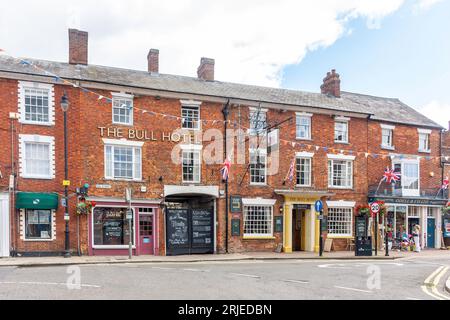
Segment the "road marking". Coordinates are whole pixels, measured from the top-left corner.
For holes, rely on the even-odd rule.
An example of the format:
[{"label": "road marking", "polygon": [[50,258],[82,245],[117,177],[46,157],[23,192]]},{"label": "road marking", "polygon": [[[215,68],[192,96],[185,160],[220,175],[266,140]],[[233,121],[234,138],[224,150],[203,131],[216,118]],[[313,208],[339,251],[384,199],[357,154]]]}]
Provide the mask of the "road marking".
[{"label": "road marking", "polygon": [[240,276],[254,278],[261,278],[260,276],[247,274],[235,273],[230,273],[231,275]]},{"label": "road marking", "polygon": [[195,269],[189,268],[185,268],[187,269],[183,269],[184,271],[199,272],[210,272],[210,270]]},{"label": "road marking", "polygon": [[174,268],[160,267],[152,267],[152,269],[163,270],[174,270]]},{"label": "road marking", "polygon": [[[422,291],[428,295],[438,300],[450,300],[450,297],[447,296],[441,293],[437,290],[437,286],[439,285],[440,280],[444,274],[448,271],[449,267],[440,266],[440,267],[435,270],[430,276],[428,276],[424,282],[424,285],[421,286]],[[431,292],[429,291],[431,288]]]},{"label": "road marking", "polygon": [[[45,282],[0,282],[0,284],[10,284],[29,285],[46,285],[63,286],[67,286],[67,283],[63,283]],[[84,284],[80,284],[81,287],[88,287],[97,288],[101,288],[101,286],[95,285]],[[73,286],[75,286],[74,284]]]},{"label": "road marking", "polygon": [[337,286],[333,286],[336,288],[347,290],[356,291],[358,292],[373,293],[373,291],[365,290],[354,288],[345,287]]},{"label": "road marking", "polygon": [[307,284],[310,282],[308,281],[298,280],[284,279],[286,280],[282,280],[280,281],[287,282],[298,283],[303,284]]},{"label": "road marking", "polygon": [[422,300],[422,299],[410,297],[407,297],[406,300]]},{"label": "road marking", "polygon": [[344,269],[348,269],[352,268],[363,267],[370,265],[388,265],[401,266],[405,265],[401,263],[387,262],[367,262],[363,263],[347,263],[327,264],[321,264],[316,267],[323,268]]}]

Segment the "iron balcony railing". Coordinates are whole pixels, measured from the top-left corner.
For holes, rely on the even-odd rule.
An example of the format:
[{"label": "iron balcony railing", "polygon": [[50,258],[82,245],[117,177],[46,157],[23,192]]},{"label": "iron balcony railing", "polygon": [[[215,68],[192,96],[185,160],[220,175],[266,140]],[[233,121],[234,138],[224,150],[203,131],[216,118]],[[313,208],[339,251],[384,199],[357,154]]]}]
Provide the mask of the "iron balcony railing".
[{"label": "iron balcony railing", "polygon": [[375,196],[398,197],[417,197],[424,198],[441,200],[445,200],[449,199],[449,189],[440,189],[439,187],[431,188],[419,188],[418,192],[410,189],[404,189],[399,185],[389,185],[385,183],[381,183],[380,185],[373,185],[369,186],[369,196]]}]

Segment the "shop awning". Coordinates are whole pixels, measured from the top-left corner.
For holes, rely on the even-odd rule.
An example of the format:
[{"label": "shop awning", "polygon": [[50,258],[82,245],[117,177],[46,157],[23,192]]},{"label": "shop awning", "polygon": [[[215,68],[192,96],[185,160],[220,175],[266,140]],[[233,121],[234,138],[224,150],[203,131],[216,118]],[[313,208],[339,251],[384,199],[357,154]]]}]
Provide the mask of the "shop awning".
[{"label": "shop awning", "polygon": [[16,209],[58,209],[58,195],[54,193],[30,193],[20,192],[17,194],[16,205]]}]

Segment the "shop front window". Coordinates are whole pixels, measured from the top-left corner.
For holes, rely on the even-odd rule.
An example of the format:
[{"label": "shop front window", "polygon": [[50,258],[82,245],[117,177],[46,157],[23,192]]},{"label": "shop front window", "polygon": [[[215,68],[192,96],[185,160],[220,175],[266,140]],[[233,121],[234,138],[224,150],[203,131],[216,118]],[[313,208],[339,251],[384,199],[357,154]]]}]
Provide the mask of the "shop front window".
[{"label": "shop front window", "polygon": [[[126,216],[127,208],[106,208],[100,207],[94,209],[93,218],[93,227],[94,245],[99,246],[119,246],[128,245],[130,237],[129,228],[129,221]],[[132,230],[131,234],[132,238],[132,242],[134,245],[134,237],[133,218],[131,221],[132,226]]]},{"label": "shop front window", "polygon": [[51,239],[52,227],[52,219],[51,214],[52,216],[51,210],[26,210],[25,220],[26,224],[26,239]]},{"label": "shop front window", "polygon": [[396,238],[401,240],[404,236],[405,233],[407,237],[406,222],[406,210],[407,210],[405,206],[397,206],[395,212],[395,228]]}]

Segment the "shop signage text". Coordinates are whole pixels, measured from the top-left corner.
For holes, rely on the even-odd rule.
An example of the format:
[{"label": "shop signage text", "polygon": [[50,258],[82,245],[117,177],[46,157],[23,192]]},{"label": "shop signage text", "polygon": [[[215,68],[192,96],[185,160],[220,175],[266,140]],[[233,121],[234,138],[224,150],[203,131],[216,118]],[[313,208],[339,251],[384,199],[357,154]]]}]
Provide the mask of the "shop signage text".
[{"label": "shop signage text", "polygon": [[199,143],[197,137],[191,133],[187,132],[183,133],[179,132],[155,132],[150,130],[144,129],[129,128],[109,127],[98,127],[101,137],[112,138],[119,139],[124,138],[132,140],[153,141],[183,142],[186,143]]},{"label": "shop signage text", "polygon": [[421,199],[398,198],[389,198],[378,197],[374,198],[369,198],[369,202],[373,202],[377,200],[381,200],[385,202],[387,204],[397,204],[418,205],[443,205],[445,204],[445,200]]}]

